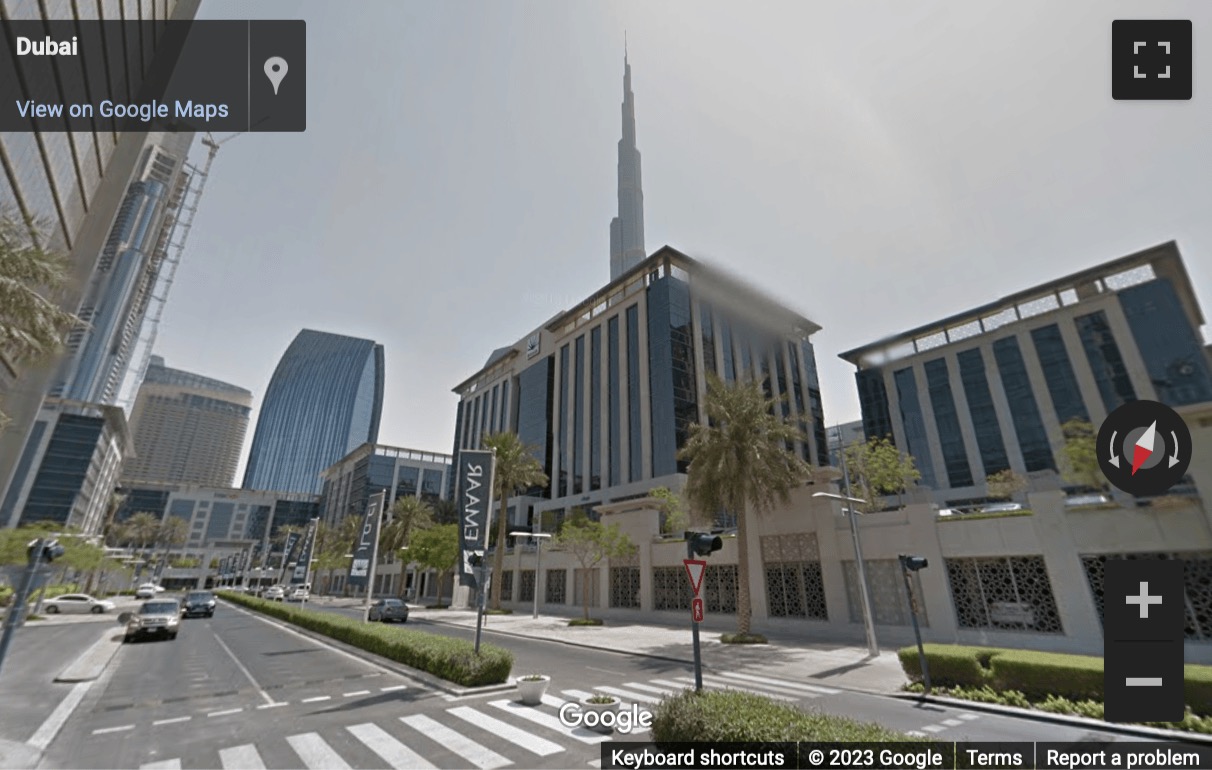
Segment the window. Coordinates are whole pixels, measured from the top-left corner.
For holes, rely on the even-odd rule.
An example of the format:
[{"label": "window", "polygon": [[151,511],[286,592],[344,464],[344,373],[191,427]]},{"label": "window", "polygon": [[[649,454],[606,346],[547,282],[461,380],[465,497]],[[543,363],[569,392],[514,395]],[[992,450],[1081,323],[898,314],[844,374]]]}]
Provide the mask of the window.
[{"label": "window", "polygon": [[1029,472],[1055,469],[1052,453],[1016,337],[1008,337],[993,342],[993,349],[1022,453],[1025,468]]},{"label": "window", "polygon": [[988,383],[983,356],[980,349],[975,348],[957,353],[957,360],[972,423],[985,474],[992,475],[1010,467],[998,418]]},{"label": "window", "polygon": [[633,305],[626,309],[627,339],[627,371],[629,414],[629,438],[628,481],[635,482],[643,479],[642,454],[642,437],[640,413],[641,405],[640,393],[639,338],[638,305]]},{"label": "window", "polygon": [[1159,400],[1167,405],[1176,406],[1212,400],[1212,376],[1196,329],[1184,312],[1183,306],[1169,279],[1162,278],[1122,290],[1119,299]]},{"label": "window", "polygon": [[939,358],[926,362],[923,367],[926,375],[930,398],[944,461],[944,467],[951,487],[965,487],[973,484],[973,479],[967,456],[967,452],[958,415],[950,385],[946,359]]},{"label": "window", "polygon": [[1089,421],[1089,415],[1085,405],[1058,325],[1054,324],[1032,330],[1031,335],[1059,423],[1063,424],[1069,420],[1074,419]]},{"label": "window", "polygon": [[607,366],[608,386],[608,430],[607,439],[608,485],[612,487],[621,484],[621,407],[619,345],[619,315],[609,318],[607,329],[607,350],[608,362]]},{"label": "window", "polygon": [[573,390],[573,419],[572,460],[573,494],[580,493],[587,491],[584,478],[582,448],[584,432],[583,424],[585,371],[584,360],[585,338],[583,334],[575,340],[575,378],[572,384]]},{"label": "window", "polygon": [[882,370],[876,369],[863,369],[856,372],[856,380],[859,393],[864,432],[867,438],[887,438],[892,441],[893,433],[888,403],[887,393]]},{"label": "window", "polygon": [[571,494],[568,452],[570,445],[568,429],[569,405],[568,397],[569,391],[569,345],[565,344],[560,351],[560,383],[558,452],[559,464],[559,496],[563,497]]},{"label": "window", "polygon": [[601,325],[593,328],[590,333],[590,368],[589,457],[590,462],[589,479],[589,490],[600,490],[602,485],[601,465]]},{"label": "window", "polygon": [[1122,404],[1137,398],[1120,351],[1104,312],[1099,311],[1075,319],[1084,350],[1106,410],[1109,413]]},{"label": "window", "polygon": [[906,450],[913,459],[916,467],[920,471],[922,485],[932,488],[936,486],[936,482],[923,413],[919,399],[915,374],[912,368],[906,368],[894,372],[894,380],[897,390],[902,423],[907,445]]}]

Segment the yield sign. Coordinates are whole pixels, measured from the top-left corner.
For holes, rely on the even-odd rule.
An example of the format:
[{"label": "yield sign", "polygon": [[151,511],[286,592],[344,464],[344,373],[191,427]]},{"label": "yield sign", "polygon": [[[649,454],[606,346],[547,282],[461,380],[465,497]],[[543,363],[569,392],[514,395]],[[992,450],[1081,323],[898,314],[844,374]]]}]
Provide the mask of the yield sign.
[{"label": "yield sign", "polygon": [[695,597],[699,595],[702,581],[704,575],[707,562],[700,560],[685,559],[684,562]]}]

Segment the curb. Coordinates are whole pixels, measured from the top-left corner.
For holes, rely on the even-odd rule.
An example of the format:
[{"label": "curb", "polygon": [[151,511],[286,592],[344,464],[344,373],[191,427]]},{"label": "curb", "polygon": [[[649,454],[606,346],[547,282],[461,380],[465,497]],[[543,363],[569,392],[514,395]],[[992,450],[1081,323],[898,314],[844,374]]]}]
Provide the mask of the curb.
[{"label": "curb", "polygon": [[224,600],[228,607],[248,614],[266,623],[307,637],[322,644],[355,656],[372,665],[416,681],[456,697],[461,697],[495,693],[515,689],[516,683],[512,677],[505,683],[480,687],[464,688],[423,671],[409,667],[379,655],[331,638],[310,630],[269,617],[250,609]]},{"label": "curb", "polygon": [[[541,641],[562,644],[573,647],[578,647],[688,665],[693,665],[693,659],[683,659],[640,651],[620,649],[611,647],[561,639],[548,638],[508,631],[485,628],[493,633],[520,639]],[[828,682],[814,677],[808,677],[804,684],[814,683],[850,692],[887,697],[898,697],[896,691],[870,689]],[[417,617],[417,619],[445,626],[466,627],[456,622]],[[703,671],[709,671],[714,668],[704,662]]]},{"label": "curb", "polygon": [[35,768],[41,760],[43,752],[27,743],[0,739],[0,767],[7,768]]},{"label": "curb", "polygon": [[1124,725],[1081,716],[1060,714],[1036,710],[934,695],[926,696],[910,693],[899,693],[888,696],[897,699],[931,703],[1031,720],[1092,729],[1131,736],[1212,746],[1212,735],[1139,725]]},{"label": "curb", "polygon": [[[96,642],[92,645],[61,673],[53,681],[61,683],[75,683],[95,680],[100,676],[121,647],[121,634],[109,626]],[[119,637],[116,642],[114,637]]]}]

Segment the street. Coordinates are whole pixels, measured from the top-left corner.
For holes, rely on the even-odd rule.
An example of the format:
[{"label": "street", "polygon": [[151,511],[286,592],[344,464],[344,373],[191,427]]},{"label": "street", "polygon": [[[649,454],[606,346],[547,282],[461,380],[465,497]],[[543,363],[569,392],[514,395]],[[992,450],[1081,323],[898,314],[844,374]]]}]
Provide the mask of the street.
[{"label": "street", "polygon": [[[509,648],[515,655],[514,677],[537,671],[553,679],[542,707],[521,706],[513,689],[457,697],[305,636],[277,622],[223,603],[213,619],[184,619],[178,639],[123,645],[99,680],[81,685],[49,685],[50,680],[109,625],[85,623],[22,632],[1,683],[23,701],[7,696],[0,705],[0,738],[23,742],[48,731],[41,725],[73,688],[84,688],[83,696],[47,746],[39,768],[328,768],[597,767],[602,741],[649,739],[648,732],[612,736],[559,724],[558,706],[596,691],[618,695],[624,702],[650,708],[665,695],[693,685],[693,667],[669,660],[581,647],[543,639],[524,639],[485,628],[483,641]],[[745,666],[732,671],[717,665],[704,670],[704,687],[748,690],[804,708],[878,723],[909,734],[949,741],[1022,741],[1091,742],[1132,740],[1115,733],[932,704],[786,679]],[[406,627],[470,639],[469,629],[436,622],[419,609]],[[314,603],[309,608],[360,617],[361,608]]]}]

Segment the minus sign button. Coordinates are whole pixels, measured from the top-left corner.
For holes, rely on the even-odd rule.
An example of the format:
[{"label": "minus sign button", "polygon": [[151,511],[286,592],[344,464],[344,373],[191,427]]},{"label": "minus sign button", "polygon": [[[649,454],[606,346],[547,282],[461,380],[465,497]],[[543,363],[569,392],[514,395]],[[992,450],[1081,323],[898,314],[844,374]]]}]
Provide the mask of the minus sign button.
[{"label": "minus sign button", "polygon": [[1159,687],[1163,686],[1163,681],[1161,677],[1126,677],[1126,686],[1131,687]]}]

